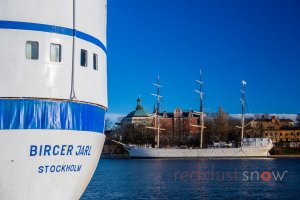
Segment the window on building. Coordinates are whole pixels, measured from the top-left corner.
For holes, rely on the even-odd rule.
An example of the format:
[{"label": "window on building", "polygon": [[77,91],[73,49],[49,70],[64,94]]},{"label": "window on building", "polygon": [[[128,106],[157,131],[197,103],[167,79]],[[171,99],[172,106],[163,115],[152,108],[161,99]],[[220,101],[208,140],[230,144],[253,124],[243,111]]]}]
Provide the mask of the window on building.
[{"label": "window on building", "polygon": [[86,67],[87,67],[87,62],[88,54],[87,50],[81,49],[81,58],[80,62],[81,66]]},{"label": "window on building", "polygon": [[25,48],[26,54],[26,59],[37,60],[38,60],[39,56],[39,43],[36,41],[26,41],[26,50]]},{"label": "window on building", "polygon": [[61,62],[61,45],[59,44],[55,44],[51,43],[50,46],[50,61],[53,62]]},{"label": "window on building", "polygon": [[98,55],[94,53],[93,56],[93,68],[94,70],[98,70]]}]

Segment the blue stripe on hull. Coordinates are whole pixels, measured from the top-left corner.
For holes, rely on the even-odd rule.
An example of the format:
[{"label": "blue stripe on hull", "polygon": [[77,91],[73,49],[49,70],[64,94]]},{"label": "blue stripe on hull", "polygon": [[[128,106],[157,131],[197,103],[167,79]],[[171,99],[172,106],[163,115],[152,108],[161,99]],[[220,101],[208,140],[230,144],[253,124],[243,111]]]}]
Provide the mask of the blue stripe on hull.
[{"label": "blue stripe on hull", "polygon": [[24,30],[28,30],[46,32],[60,34],[69,36],[73,36],[81,39],[96,45],[99,47],[106,53],[106,48],[102,42],[98,39],[97,38],[83,32],[79,31],[78,30],[64,27],[57,26],[45,24],[33,23],[28,22],[8,21],[0,20],[0,29],[11,29]]},{"label": "blue stripe on hull", "polygon": [[63,101],[37,100],[31,99],[0,99],[0,130],[17,129],[42,129],[65,130],[87,131],[103,133],[104,131],[104,121],[105,111],[103,108],[93,105],[75,102]]}]

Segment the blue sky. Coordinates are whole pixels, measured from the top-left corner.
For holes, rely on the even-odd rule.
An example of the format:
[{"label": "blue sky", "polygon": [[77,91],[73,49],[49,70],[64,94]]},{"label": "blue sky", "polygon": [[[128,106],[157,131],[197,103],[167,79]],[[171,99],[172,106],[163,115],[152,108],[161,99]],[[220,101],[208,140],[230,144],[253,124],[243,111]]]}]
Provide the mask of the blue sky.
[{"label": "blue sky", "polygon": [[228,113],[240,113],[240,89],[242,80],[246,80],[247,112],[256,113],[300,113],[300,77],[300,1],[294,0],[184,0],[108,0],[108,26],[107,37],[109,114],[126,114],[135,109],[137,96],[141,96],[143,105],[146,111],[151,113],[156,99],[149,94],[156,92],[153,84],[159,75],[163,86],[161,93],[163,97],[161,110],[172,111],[178,106],[184,110],[199,110],[199,96],[193,91],[200,86],[194,80],[199,78],[200,67],[203,71],[205,112],[216,112],[220,105]]}]

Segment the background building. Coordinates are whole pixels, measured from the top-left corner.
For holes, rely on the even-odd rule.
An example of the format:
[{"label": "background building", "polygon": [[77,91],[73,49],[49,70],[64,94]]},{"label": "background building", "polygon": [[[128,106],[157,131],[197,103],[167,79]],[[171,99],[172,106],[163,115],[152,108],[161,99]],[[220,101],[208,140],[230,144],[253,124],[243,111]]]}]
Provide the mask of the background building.
[{"label": "background building", "polygon": [[295,123],[293,120],[287,119],[280,119],[274,116],[273,117],[269,118],[263,115],[260,119],[256,120],[251,123],[251,128],[258,130],[262,132],[263,137],[267,137],[272,139],[276,146],[293,147],[300,147],[300,131],[299,127],[295,127]]},{"label": "background building", "polygon": [[[164,146],[176,145],[187,144],[193,137],[197,137],[199,132],[199,128],[192,126],[199,124],[199,117],[193,115],[193,111],[184,112],[178,107],[172,112],[166,112],[158,113],[159,119],[160,128],[163,129],[160,134],[160,144]],[[137,100],[137,105],[134,111],[130,112],[127,116],[124,117],[118,125],[118,129],[124,142],[127,143],[141,144],[141,145],[145,144],[149,146],[154,146],[157,141],[157,132],[155,129],[151,129],[148,127],[157,127],[157,118],[155,113],[150,114],[145,111],[142,105],[142,101],[139,97]]]},{"label": "background building", "polygon": [[146,112],[143,107],[141,103],[142,102],[141,98],[138,98],[137,101],[137,105],[135,110],[131,112],[126,116],[122,119],[121,124],[150,124],[152,121],[151,115]]}]

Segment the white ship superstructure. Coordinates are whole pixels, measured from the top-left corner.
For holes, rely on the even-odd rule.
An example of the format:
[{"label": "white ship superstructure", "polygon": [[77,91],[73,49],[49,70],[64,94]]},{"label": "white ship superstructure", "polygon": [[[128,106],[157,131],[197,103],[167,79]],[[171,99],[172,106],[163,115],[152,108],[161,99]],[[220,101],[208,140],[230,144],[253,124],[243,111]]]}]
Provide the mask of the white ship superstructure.
[{"label": "white ship superstructure", "polygon": [[99,160],[105,138],[104,132],[104,118],[107,107],[106,39],[106,0],[53,0],[49,1],[43,0],[0,0],[0,128],[0,199],[18,200],[23,199],[38,200],[45,199],[58,200],[79,199],[87,186],[95,170]]},{"label": "white ship superstructure", "polygon": [[[158,143],[155,148],[143,147],[144,146],[129,145],[123,144],[119,142],[118,143],[122,144],[128,152],[132,158],[190,158],[213,157],[227,158],[240,157],[265,157],[269,155],[268,151],[269,152],[273,146],[271,138],[245,138],[243,137],[245,125],[244,112],[245,97],[244,90],[246,83],[245,81],[242,81],[242,89],[241,91],[242,95],[241,99],[242,103],[241,126],[240,128],[241,130],[241,143],[240,147],[233,148],[231,144],[227,144],[222,142],[218,143],[214,143],[213,147],[207,148],[202,148],[203,133],[204,127],[205,129],[204,123],[203,100],[202,83],[202,74],[200,71],[200,80],[196,80],[200,85],[200,90],[195,90],[200,96],[200,112],[195,112],[196,115],[199,115],[200,121],[200,126],[194,125],[200,128],[200,141],[199,148],[184,148],[186,149],[178,148],[159,148],[159,132],[161,129],[159,126],[159,110],[157,109],[155,114],[156,120],[156,125],[153,129],[157,130]],[[159,94],[159,88],[161,87],[158,82],[157,87],[158,87],[158,91],[156,95],[158,99],[157,102],[159,103],[161,97]],[[159,108],[159,105],[156,107]]]}]

